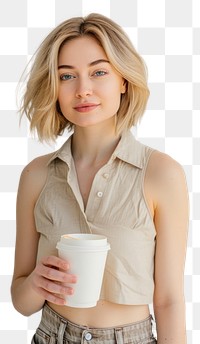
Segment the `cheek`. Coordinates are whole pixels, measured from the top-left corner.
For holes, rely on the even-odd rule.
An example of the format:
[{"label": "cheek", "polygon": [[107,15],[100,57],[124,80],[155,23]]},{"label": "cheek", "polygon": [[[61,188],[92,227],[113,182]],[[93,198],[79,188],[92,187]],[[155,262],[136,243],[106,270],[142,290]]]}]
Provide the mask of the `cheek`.
[{"label": "cheek", "polygon": [[121,83],[118,82],[118,80],[114,81],[111,82],[113,83],[105,83],[102,88],[102,91],[106,94],[112,95],[110,94],[112,94],[113,97],[116,97],[121,96]]},{"label": "cheek", "polygon": [[59,88],[58,93],[58,99],[60,102],[63,98],[63,93],[64,95],[63,88]]},{"label": "cheek", "polygon": [[106,95],[106,98],[110,104],[111,102],[113,107],[113,104],[116,104],[116,106],[119,106],[121,99],[121,91],[116,85],[112,87],[108,87],[110,88],[104,90]]},{"label": "cheek", "polygon": [[67,98],[65,97],[70,98],[74,92],[74,87],[71,85],[61,84],[61,85],[58,90],[58,96],[59,98],[64,100],[65,99]]},{"label": "cheek", "polygon": [[107,104],[105,109],[107,109],[105,110],[109,112],[107,113],[117,113],[119,109],[121,101],[121,98],[120,93],[116,92],[116,93],[111,92],[113,93],[107,93],[106,104]]},{"label": "cheek", "polygon": [[65,88],[63,88],[59,90],[58,95],[58,100],[60,105],[67,106],[69,104],[70,100],[70,93],[69,91],[64,89]]}]

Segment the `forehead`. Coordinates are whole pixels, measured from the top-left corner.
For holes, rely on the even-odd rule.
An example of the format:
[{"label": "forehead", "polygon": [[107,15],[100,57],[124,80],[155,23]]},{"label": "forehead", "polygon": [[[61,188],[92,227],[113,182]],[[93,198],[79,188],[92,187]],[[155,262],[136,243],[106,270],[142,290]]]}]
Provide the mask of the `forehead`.
[{"label": "forehead", "polygon": [[95,38],[88,36],[83,36],[71,40],[65,43],[62,47],[60,51],[58,61],[59,59],[59,63],[66,63],[75,65],[77,63],[75,62],[85,61],[90,62],[95,60],[96,59],[105,58],[103,59],[107,58],[106,54],[104,50],[100,44]]}]

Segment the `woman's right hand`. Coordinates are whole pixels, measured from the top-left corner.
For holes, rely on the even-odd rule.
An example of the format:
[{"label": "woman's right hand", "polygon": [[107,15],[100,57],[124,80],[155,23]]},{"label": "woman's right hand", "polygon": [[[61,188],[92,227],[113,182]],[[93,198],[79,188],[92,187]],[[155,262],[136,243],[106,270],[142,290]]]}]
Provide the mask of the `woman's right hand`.
[{"label": "woman's right hand", "polygon": [[72,295],[74,291],[72,287],[65,284],[71,284],[76,283],[76,276],[68,273],[67,272],[69,268],[69,264],[64,260],[55,256],[48,256],[43,258],[37,265],[29,277],[30,277],[30,281],[33,289],[35,291],[46,300],[55,304],[60,305],[66,305],[65,296],[68,295]]}]

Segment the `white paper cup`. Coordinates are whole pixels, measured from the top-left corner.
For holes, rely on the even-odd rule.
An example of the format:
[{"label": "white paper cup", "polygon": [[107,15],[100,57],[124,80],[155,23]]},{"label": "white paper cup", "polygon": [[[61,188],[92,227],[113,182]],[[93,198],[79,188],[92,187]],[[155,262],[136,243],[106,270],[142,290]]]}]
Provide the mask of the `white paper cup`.
[{"label": "white paper cup", "polygon": [[58,250],[59,257],[69,262],[70,268],[68,272],[77,276],[77,284],[66,284],[74,288],[74,295],[66,295],[67,306],[81,308],[87,308],[96,306],[98,300],[99,300],[105,265],[108,251],[110,247],[105,236],[93,234],[82,234],[67,234],[62,236],[56,247]]}]

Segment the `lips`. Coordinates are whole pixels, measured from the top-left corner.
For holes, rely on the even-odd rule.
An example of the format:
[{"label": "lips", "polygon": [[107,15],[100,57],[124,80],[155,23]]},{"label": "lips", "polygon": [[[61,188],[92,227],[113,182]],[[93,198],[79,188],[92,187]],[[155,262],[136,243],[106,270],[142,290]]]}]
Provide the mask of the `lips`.
[{"label": "lips", "polygon": [[75,110],[79,112],[87,112],[91,111],[95,109],[99,106],[99,104],[93,103],[81,103],[83,104],[79,104],[74,107]]}]

